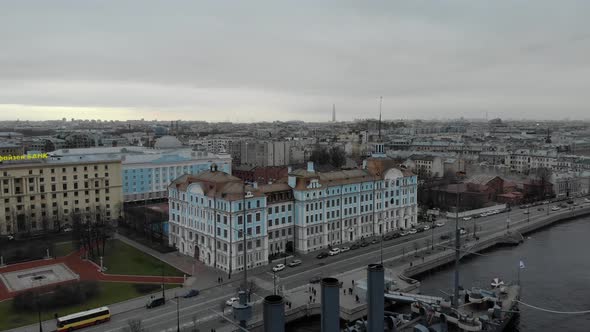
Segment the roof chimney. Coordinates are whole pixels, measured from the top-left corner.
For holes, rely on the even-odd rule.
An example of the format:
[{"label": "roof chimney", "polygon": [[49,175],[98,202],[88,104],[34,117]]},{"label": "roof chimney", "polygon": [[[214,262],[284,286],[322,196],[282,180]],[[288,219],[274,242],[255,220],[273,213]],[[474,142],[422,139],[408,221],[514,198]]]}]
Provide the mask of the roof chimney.
[{"label": "roof chimney", "polygon": [[307,171],[310,172],[314,172],[314,162],[312,161],[308,161],[307,166]]},{"label": "roof chimney", "polygon": [[269,295],[264,298],[263,307],[263,312],[264,332],[280,332],[285,331],[284,303],[282,296],[278,295]]},{"label": "roof chimney", "polygon": [[369,264],[367,270],[367,310],[368,314],[367,318],[368,322],[368,332],[384,331],[384,296],[383,298],[384,290],[384,267],[380,264]]}]

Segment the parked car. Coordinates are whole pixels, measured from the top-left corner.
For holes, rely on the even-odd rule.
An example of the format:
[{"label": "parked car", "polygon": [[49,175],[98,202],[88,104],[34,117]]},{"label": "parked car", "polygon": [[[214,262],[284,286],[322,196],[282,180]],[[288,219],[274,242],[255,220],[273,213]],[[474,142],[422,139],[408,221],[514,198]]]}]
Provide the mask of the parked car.
[{"label": "parked car", "polygon": [[338,248],[333,248],[328,252],[329,256],[334,256],[339,254],[340,253],[340,249]]},{"label": "parked car", "polygon": [[283,264],[278,264],[272,268],[273,272],[277,272],[281,271],[285,269],[285,265]]},{"label": "parked car", "polygon": [[463,219],[464,221],[468,221],[472,219],[472,217],[464,217]]},{"label": "parked car", "polygon": [[322,280],[321,276],[315,276],[313,277],[309,280],[309,283],[313,284],[318,283]]},{"label": "parked car", "polygon": [[297,259],[295,260],[293,260],[290,262],[288,264],[289,267],[294,267],[302,264],[302,261]]},{"label": "parked car", "polygon": [[148,300],[146,304],[146,308],[148,309],[160,306],[165,304],[165,301],[164,297],[161,296],[157,297],[153,295]]},{"label": "parked car", "polygon": [[393,239],[401,237],[401,236],[400,232],[396,232],[391,235]]},{"label": "parked car", "polygon": [[351,249],[348,247],[343,247],[339,249],[341,250],[340,251],[341,253],[349,251]]},{"label": "parked car", "polygon": [[403,236],[407,236],[409,233],[406,231],[402,231],[398,234],[403,237]]},{"label": "parked car", "polygon": [[388,234],[384,236],[383,239],[384,241],[388,241],[394,238],[393,237],[391,234]]},{"label": "parked car", "polygon": [[416,230],[418,233],[424,232],[425,230],[425,228],[423,227],[417,227]]},{"label": "parked car", "polygon": [[192,289],[188,291],[183,297],[185,298],[189,298],[194,297],[199,295],[199,291],[195,289]]},{"label": "parked car", "polygon": [[544,208],[542,207],[537,208],[538,211],[544,211]]},{"label": "parked car", "polygon": [[363,241],[360,243],[361,248],[362,247],[367,247],[369,244],[369,242]]},{"label": "parked car", "polygon": [[461,228],[460,231],[460,235],[464,235],[468,233],[467,232],[464,228]]},{"label": "parked car", "polygon": [[574,204],[574,201],[570,199],[570,200],[567,201],[567,204]]},{"label": "parked car", "polygon": [[63,232],[72,232],[73,230],[73,228],[69,227],[65,227],[67,228],[63,228],[62,231]]},{"label": "parked car", "polygon": [[355,243],[353,244],[352,244],[350,248],[351,250],[355,250],[361,247],[360,246],[360,245],[356,243]]},{"label": "parked car", "polygon": [[524,214],[526,215],[530,213],[528,210],[523,211]]},{"label": "parked car", "polygon": [[377,238],[373,238],[370,243],[372,244],[376,244],[379,243],[379,239]]},{"label": "parked car", "polygon": [[586,203],[590,203],[590,198],[585,198],[584,201]]},{"label": "parked car", "polygon": [[415,229],[413,228],[409,230],[408,233],[411,234],[416,234],[418,231]]},{"label": "parked car", "polygon": [[443,222],[436,222],[435,225],[437,227],[442,227],[446,224]]},{"label": "parked car", "polygon": [[446,234],[444,234],[440,236],[441,241],[442,240],[446,240],[450,239],[450,235]]},{"label": "parked car", "polygon": [[234,303],[239,302],[239,298],[235,297],[232,297],[226,301],[226,305],[228,306],[232,306]]},{"label": "parked car", "polygon": [[553,206],[551,210],[554,211],[559,211],[560,209],[560,207],[558,206]]},{"label": "parked car", "polygon": [[430,226],[426,225],[423,227],[424,232],[425,231],[426,231],[430,230]]},{"label": "parked car", "polygon": [[316,257],[317,259],[321,259],[325,258],[329,256],[328,252],[323,252],[319,253]]}]

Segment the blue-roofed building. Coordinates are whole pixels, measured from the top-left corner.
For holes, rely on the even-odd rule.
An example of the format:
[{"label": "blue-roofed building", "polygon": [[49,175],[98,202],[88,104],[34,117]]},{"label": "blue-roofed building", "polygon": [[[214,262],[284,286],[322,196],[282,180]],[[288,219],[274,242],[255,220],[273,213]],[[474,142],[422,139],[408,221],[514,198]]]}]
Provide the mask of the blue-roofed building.
[{"label": "blue-roofed building", "polygon": [[216,154],[184,148],[180,149],[167,149],[163,150],[144,147],[129,146],[125,147],[105,147],[74,149],[62,149],[49,153],[53,156],[80,156],[91,157],[97,160],[102,158],[111,159],[116,158],[122,161],[122,177],[124,201],[128,202],[160,199],[168,197],[168,185],[175,179],[185,174],[195,175],[208,170],[212,164],[216,164],[221,171],[231,174],[231,156],[227,154]]}]

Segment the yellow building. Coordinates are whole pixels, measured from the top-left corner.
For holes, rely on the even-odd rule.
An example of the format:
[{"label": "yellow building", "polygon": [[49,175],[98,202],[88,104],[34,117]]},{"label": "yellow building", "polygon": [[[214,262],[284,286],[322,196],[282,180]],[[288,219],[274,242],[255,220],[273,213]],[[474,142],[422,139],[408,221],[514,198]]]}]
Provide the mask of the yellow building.
[{"label": "yellow building", "polygon": [[120,216],[123,202],[121,172],[121,161],[77,157],[75,158],[59,158],[40,160],[30,160],[18,162],[6,162],[0,163],[0,235],[42,231],[59,228],[71,223],[75,215],[90,221],[102,220],[106,221],[115,220]]}]

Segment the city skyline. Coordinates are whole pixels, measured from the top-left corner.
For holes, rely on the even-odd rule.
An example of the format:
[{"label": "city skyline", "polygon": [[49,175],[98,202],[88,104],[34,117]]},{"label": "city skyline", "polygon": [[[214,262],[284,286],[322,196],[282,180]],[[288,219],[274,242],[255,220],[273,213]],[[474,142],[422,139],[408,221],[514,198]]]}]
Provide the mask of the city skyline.
[{"label": "city skyline", "polygon": [[417,3],[385,3],[372,1],[361,7],[351,2],[300,2],[280,5],[270,2],[225,5],[213,2],[185,3],[174,8],[162,1],[93,4],[62,1],[49,4],[38,1],[22,2],[2,2],[1,12],[11,14],[0,20],[0,35],[6,43],[0,62],[0,120],[20,119],[25,120],[67,118],[151,119],[256,122],[266,119],[280,120],[330,121],[332,105],[336,104],[338,121],[377,117],[379,106],[379,96],[383,95],[383,115],[385,119],[484,118],[487,111],[490,118],[579,119],[588,118],[584,100],[589,68],[586,61],[590,36],[584,15],[590,5],[577,1],[557,4],[549,1],[514,4],[464,2],[445,4],[429,1]]}]

